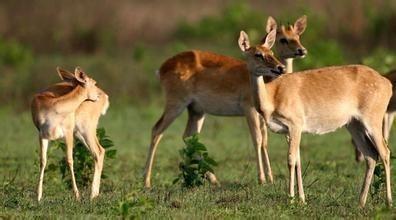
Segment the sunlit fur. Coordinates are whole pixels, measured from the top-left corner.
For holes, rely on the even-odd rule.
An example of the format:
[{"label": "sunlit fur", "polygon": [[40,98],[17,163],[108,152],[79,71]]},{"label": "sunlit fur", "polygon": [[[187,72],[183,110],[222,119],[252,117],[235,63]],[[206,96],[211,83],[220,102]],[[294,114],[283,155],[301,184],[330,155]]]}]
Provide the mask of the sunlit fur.
[{"label": "sunlit fur", "polygon": [[[259,107],[268,125],[273,131],[287,134],[289,146],[288,156],[289,176],[289,196],[294,197],[295,178],[297,174],[297,183],[300,200],[304,203],[305,197],[302,180],[300,153],[301,132],[323,134],[345,126],[351,134],[358,148],[363,154],[367,163],[366,175],[360,196],[360,206],[365,206],[378,155],[385,166],[387,200],[390,206],[392,202],[390,179],[390,152],[383,138],[382,131],[382,121],[392,94],[392,84],[374,70],[368,67],[360,65],[349,65],[347,66],[328,67],[300,72],[285,74],[265,84],[259,73],[254,72],[258,66],[248,67],[252,83],[251,87],[255,89],[252,95]],[[263,62],[263,68],[267,65]]]},{"label": "sunlit fur", "polygon": [[[94,157],[95,165],[95,170],[92,185],[91,198],[97,196],[99,192],[100,179],[103,162],[104,150],[100,145],[96,137],[96,128],[100,115],[106,111],[109,105],[108,96],[100,89],[95,86],[80,86],[75,79],[75,74],[66,71],[58,68],[58,73],[65,82],[56,84],[35,95],[32,102],[32,115],[34,123],[39,130],[40,150],[40,175],[38,189],[38,200],[40,201],[42,197],[43,178],[47,159],[47,152],[49,141],[64,138],[67,146],[67,161],[72,174],[72,180],[73,188],[76,198],[80,197],[75,181],[73,166],[72,150],[73,148],[73,133],[77,135],[87,146]],[[86,77],[87,82],[97,83],[88,77]],[[91,92],[83,91],[91,88]],[[75,72],[81,71],[77,67]]]}]

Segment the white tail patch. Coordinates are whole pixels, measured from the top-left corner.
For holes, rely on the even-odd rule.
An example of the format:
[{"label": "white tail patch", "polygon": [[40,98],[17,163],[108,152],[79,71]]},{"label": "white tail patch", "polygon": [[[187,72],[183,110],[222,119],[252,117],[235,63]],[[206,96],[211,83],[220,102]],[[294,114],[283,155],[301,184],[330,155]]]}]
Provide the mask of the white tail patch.
[{"label": "white tail patch", "polygon": [[102,110],[101,113],[103,115],[105,115],[109,107],[110,103],[109,104],[109,99],[108,95],[105,95],[105,105],[104,105]]}]

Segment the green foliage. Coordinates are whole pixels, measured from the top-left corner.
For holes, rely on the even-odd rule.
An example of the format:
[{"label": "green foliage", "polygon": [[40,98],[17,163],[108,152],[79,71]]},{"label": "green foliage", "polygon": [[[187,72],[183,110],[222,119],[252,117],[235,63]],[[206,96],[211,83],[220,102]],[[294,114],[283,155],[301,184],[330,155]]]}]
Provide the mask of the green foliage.
[{"label": "green foliage", "polygon": [[[74,162],[74,169],[77,185],[87,186],[89,184],[91,177],[93,173],[94,165],[94,161],[91,154],[88,150],[86,146],[78,139],[76,139],[74,144],[74,156],[73,154]],[[102,147],[106,149],[105,158],[105,162],[109,159],[114,159],[116,155],[117,151],[114,147],[113,141],[107,136],[104,128],[97,128],[97,137]],[[65,157],[61,157],[55,164],[50,164],[49,167],[52,170],[59,168],[59,170],[62,175],[62,180],[67,186],[71,188],[71,180],[70,173],[67,162]],[[55,141],[54,144],[55,148],[60,149],[64,152],[66,151],[66,144],[62,141]],[[103,171],[102,178],[108,178]]]},{"label": "green foliage", "polygon": [[120,201],[118,212],[119,210],[119,212],[123,218],[140,218],[145,214],[153,209],[154,209],[154,205],[155,205],[153,200],[144,196],[138,195],[138,193],[133,193],[130,195],[126,197],[129,197],[121,202]]},{"label": "green foliage", "polygon": [[364,58],[362,61],[363,64],[371,67],[375,69],[381,73],[382,74],[384,74],[396,68],[396,53],[391,51],[389,51],[383,48],[378,48],[370,55]]},{"label": "green foliage", "polygon": [[33,58],[32,53],[29,49],[16,41],[12,40],[7,40],[0,38],[0,66],[8,66],[17,67],[24,66],[28,64],[32,63]]},{"label": "green foliage", "polygon": [[311,45],[310,43],[306,46],[308,50],[308,55],[304,59],[296,61],[297,70],[301,70],[317,68],[334,65],[340,65],[346,62],[344,57],[343,50],[337,42],[330,40],[326,41],[316,41]]},{"label": "green foliage", "polygon": [[200,186],[204,184],[205,180],[205,175],[208,171],[214,173],[213,166],[217,166],[217,162],[212,159],[208,154],[208,152],[204,144],[200,143],[197,135],[187,138],[184,140],[186,147],[180,150],[179,153],[182,158],[182,162],[180,162],[179,167],[181,173],[179,175],[173,182],[176,183],[180,180],[182,180],[182,185],[188,188]]},{"label": "green foliage", "polygon": [[[248,31],[251,29],[259,29],[264,31],[264,23],[265,19],[263,15],[258,11],[252,9],[250,5],[243,1],[235,2],[229,5],[216,16],[211,16],[205,17],[198,22],[193,24],[187,23],[181,23],[176,31],[176,37],[186,39],[208,39],[222,41],[224,42],[224,40],[229,41],[234,38],[236,33],[239,33],[239,30],[249,27],[251,28]],[[235,40],[229,43],[235,44]]]}]

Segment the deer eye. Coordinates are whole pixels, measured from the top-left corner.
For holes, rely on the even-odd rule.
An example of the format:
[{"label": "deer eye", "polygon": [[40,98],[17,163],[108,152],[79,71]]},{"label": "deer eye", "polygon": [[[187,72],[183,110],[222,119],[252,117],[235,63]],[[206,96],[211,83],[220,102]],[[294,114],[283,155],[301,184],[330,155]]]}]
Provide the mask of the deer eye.
[{"label": "deer eye", "polygon": [[255,56],[257,58],[263,58],[262,54],[260,53],[256,53]]},{"label": "deer eye", "polygon": [[281,38],[280,41],[281,44],[288,44],[288,40],[285,38]]}]

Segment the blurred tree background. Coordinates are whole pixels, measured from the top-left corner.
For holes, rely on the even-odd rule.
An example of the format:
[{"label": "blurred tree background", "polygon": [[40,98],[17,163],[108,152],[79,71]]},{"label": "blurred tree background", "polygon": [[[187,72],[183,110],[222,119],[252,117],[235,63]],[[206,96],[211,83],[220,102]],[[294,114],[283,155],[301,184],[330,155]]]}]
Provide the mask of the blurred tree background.
[{"label": "blurred tree background", "polygon": [[396,0],[390,0],[278,0],[274,1],[254,0],[239,1],[211,0],[192,1],[172,0],[161,1],[125,0],[113,1],[107,0],[83,1],[51,0],[1,0],[0,8],[0,107],[6,106],[24,111],[28,106],[31,95],[52,83],[59,81],[55,69],[57,65],[71,70],[76,66],[81,66],[89,74],[98,81],[100,87],[109,93],[113,104],[118,105],[128,104],[143,105],[150,103],[162,102],[161,89],[154,73],[165,59],[183,50],[196,49],[209,50],[241,58],[241,54],[237,46],[238,33],[242,29],[248,32],[255,43],[264,36],[266,19],[270,15],[275,17],[278,23],[286,24],[292,23],[303,14],[308,15],[308,26],[302,37],[302,42],[309,52],[307,58],[295,62],[297,70],[333,65],[353,63],[363,63],[385,73],[396,66]]}]

